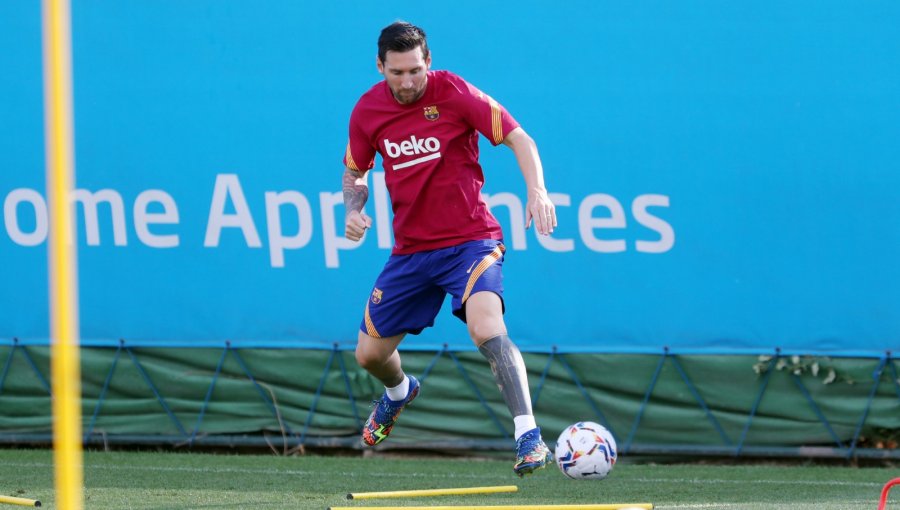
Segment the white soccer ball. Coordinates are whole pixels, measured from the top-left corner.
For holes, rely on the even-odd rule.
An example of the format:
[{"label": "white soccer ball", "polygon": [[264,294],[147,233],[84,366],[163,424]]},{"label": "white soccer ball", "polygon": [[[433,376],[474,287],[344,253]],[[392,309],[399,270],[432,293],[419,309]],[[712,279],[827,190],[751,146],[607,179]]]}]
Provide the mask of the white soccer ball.
[{"label": "white soccer ball", "polygon": [[589,479],[598,480],[606,478],[616,463],[617,457],[617,446],[611,433],[603,426],[593,422],[585,421],[576,423],[568,427],[560,434],[555,447],[555,457],[559,468],[567,477],[578,480]]}]

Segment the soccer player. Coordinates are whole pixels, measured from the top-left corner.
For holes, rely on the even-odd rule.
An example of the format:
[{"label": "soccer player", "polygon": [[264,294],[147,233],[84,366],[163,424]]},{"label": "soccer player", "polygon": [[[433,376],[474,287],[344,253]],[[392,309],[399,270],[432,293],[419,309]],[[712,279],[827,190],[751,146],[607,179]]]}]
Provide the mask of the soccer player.
[{"label": "soccer player", "polygon": [[376,151],[382,155],[386,183],[392,202],[395,245],[369,297],[361,324],[355,357],[360,365],[385,385],[386,390],[364,426],[363,442],[371,447],[386,439],[403,408],[419,393],[419,381],[403,372],[397,348],[407,333],[417,334],[432,325],[447,293],[452,295],[452,313],[465,322],[473,342],[488,360],[497,383],[514,420],[517,456],[513,471],[521,477],[545,466],[552,458],[533,416],[525,365],[505,326],[501,265],[505,257],[501,229],[480,194],[485,179],[478,158],[478,133],[495,145],[503,144],[512,149],[527,186],[526,229],[533,222],[539,234],[548,235],[557,225],[555,209],[545,188],[541,162],[534,141],[500,104],[450,71],[430,71],[432,61],[423,29],[399,20],[383,29],[378,40],[377,69],[385,78],[360,97],[350,117],[348,146],[344,158],[343,192],[346,211],[345,237],[358,242],[373,222],[362,210],[368,198],[367,171],[373,167]]}]

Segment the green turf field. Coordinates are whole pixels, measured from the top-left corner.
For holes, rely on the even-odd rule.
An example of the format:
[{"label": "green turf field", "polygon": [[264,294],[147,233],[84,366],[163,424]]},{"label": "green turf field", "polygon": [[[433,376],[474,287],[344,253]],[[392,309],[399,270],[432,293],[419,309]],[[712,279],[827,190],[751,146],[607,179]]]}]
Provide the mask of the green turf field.
[{"label": "green turf field", "polygon": [[[569,481],[554,467],[521,480],[511,472],[511,461],[459,459],[368,457],[339,457],[127,452],[85,452],[85,510],[122,509],[324,509],[332,505],[362,508],[369,506],[574,504],[652,502],[660,509],[814,509],[818,510],[875,509],[883,483],[900,475],[900,468],[868,468],[768,465],[658,465],[621,462],[606,481]],[[0,495],[39,499],[45,508],[54,508],[52,452],[45,450],[0,450]],[[517,485],[520,491],[511,494],[347,501],[347,492],[483,486],[489,485]],[[900,488],[893,493],[887,508],[900,509]],[[0,504],[0,508],[22,508]]]}]

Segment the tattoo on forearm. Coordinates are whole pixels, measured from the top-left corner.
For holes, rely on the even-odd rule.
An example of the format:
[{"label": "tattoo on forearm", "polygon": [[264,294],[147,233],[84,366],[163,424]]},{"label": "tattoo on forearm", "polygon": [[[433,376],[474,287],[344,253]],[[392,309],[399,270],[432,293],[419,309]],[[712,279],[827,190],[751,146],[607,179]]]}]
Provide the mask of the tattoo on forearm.
[{"label": "tattoo on forearm", "polygon": [[368,187],[365,182],[363,174],[357,171],[347,168],[343,176],[343,195],[345,208],[348,213],[354,210],[360,212],[367,201],[369,193]]}]

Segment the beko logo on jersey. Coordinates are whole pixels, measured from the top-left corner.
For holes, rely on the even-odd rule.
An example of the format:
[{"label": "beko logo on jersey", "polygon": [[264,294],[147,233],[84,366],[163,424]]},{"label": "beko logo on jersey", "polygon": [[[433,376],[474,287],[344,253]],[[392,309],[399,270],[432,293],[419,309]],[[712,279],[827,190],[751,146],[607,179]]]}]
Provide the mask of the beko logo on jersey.
[{"label": "beko logo on jersey", "polygon": [[390,158],[398,158],[402,155],[409,156],[418,155],[422,154],[423,156],[406,162],[393,165],[394,170],[405,168],[436,159],[441,157],[440,148],[440,142],[436,137],[431,137],[420,139],[413,135],[409,138],[398,143],[392,142],[388,139],[383,140],[386,153]]}]

